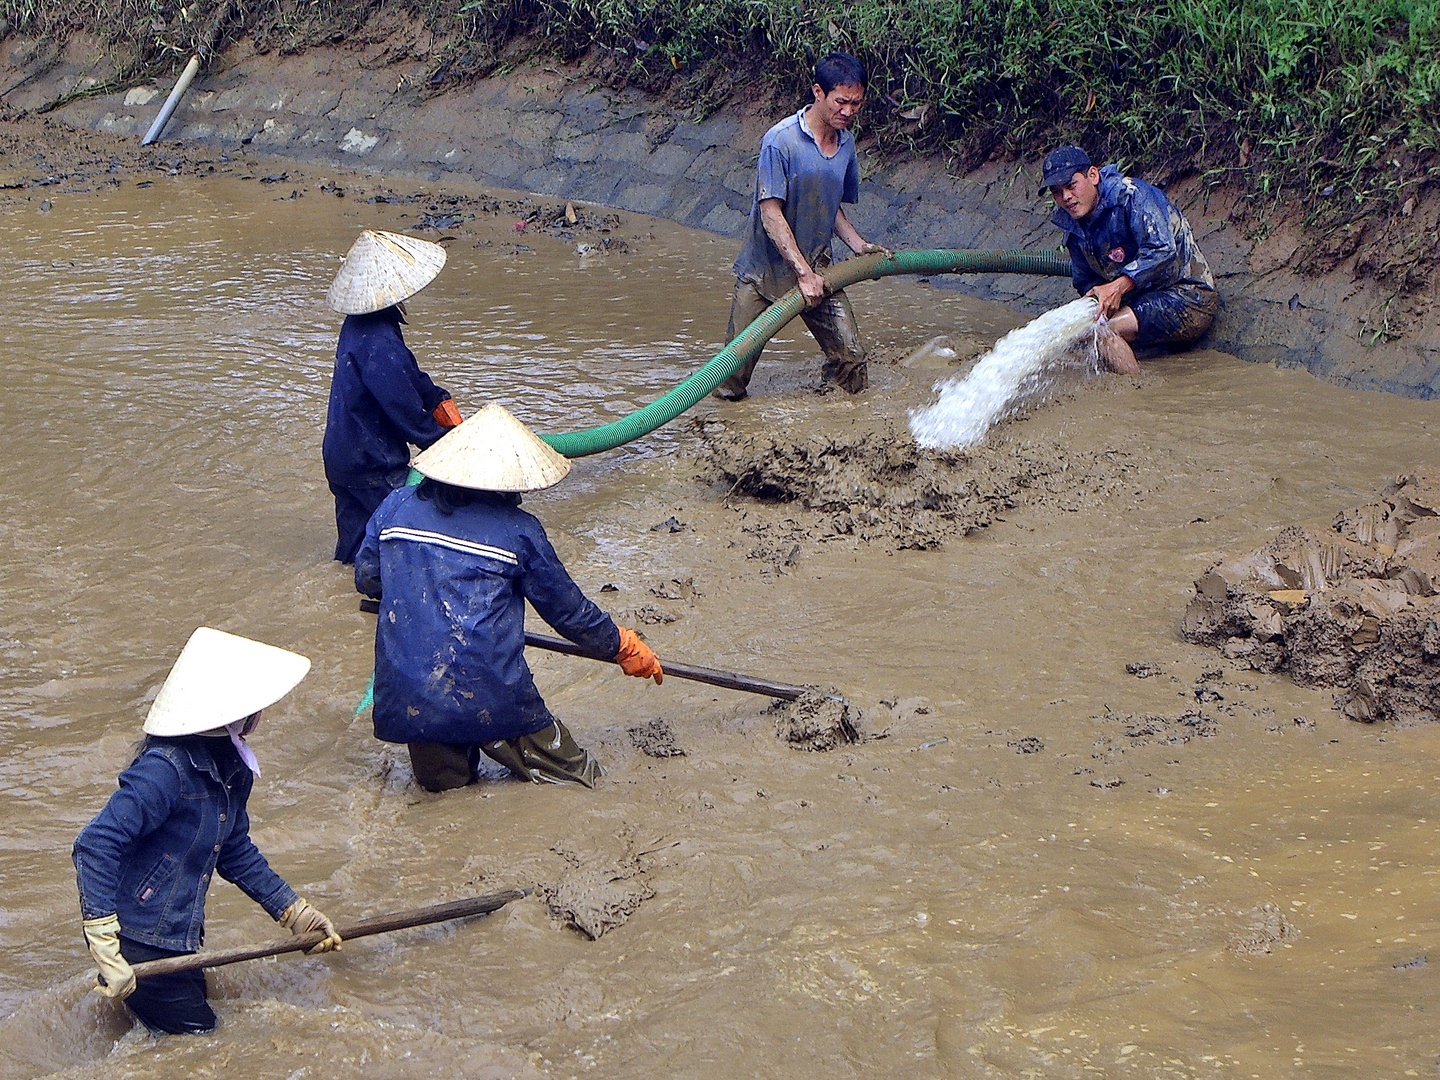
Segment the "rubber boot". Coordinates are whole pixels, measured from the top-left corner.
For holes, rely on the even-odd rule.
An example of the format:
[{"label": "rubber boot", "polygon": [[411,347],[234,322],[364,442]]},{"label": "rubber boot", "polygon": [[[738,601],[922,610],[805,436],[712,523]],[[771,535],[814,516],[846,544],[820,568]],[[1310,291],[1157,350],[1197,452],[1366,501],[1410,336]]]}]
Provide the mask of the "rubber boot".
[{"label": "rubber boot", "polygon": [[589,752],[579,747],[563,724],[557,719],[548,726],[534,733],[513,739],[482,744],[481,749],[485,754],[506,767],[518,777],[535,782],[561,783],[574,782],[592,789],[603,770]]},{"label": "rubber boot", "polygon": [[476,781],[479,753],[475,744],[450,744],[427,742],[412,742],[407,745],[414,775],[418,784],[427,791],[434,793],[466,786]]}]

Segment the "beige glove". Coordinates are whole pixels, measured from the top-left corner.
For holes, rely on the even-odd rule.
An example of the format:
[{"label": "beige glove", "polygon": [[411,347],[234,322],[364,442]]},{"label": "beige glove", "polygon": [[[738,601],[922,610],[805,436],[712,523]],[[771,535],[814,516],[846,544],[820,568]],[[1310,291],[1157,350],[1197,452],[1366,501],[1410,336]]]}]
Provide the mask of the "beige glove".
[{"label": "beige glove", "polygon": [[83,921],[82,926],[89,950],[97,965],[102,981],[98,981],[93,991],[104,996],[115,999],[124,999],[136,989],[136,979],[131,966],[121,954],[118,933],[120,926],[117,914],[105,916]]},{"label": "beige glove", "polygon": [[281,914],[279,921],[282,926],[290,929],[293,935],[299,935],[315,931],[324,931],[328,936],[314,947],[307,950],[307,955],[322,953],[341,948],[342,940],[333,922],[320,911],[303,898],[299,898]]}]

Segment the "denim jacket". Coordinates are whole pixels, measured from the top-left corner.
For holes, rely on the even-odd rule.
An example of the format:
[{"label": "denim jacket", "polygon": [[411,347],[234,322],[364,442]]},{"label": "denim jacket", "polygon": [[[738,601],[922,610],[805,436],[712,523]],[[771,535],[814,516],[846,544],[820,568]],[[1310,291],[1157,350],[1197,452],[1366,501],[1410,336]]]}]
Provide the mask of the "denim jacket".
[{"label": "denim jacket", "polygon": [[202,942],[205,896],[213,871],[237,885],[276,919],[298,898],[294,890],[272,870],[251,839],[246,804],[254,779],[227,740],[194,736],[176,739],[153,739],[118,779],[119,789],[76,839],[72,852],[84,919],[118,913],[121,936],[160,948],[193,953]]},{"label": "denim jacket", "polygon": [[562,634],[597,656],[614,657],[620,648],[619,631],[612,619],[584,595],[562,564],[539,521],[519,506],[519,498],[494,492],[448,514],[421,496],[422,487],[406,487],[393,492],[372,516],[355,563],[356,590],[382,601],[377,625],[373,719],[376,737],[385,741],[472,744],[515,738],[538,731],[553,722],[524,657],[525,606],[528,599],[538,615]]},{"label": "denim jacket", "polygon": [[1188,220],[1163,192],[1142,180],[1123,176],[1114,165],[1101,168],[1097,206],[1083,220],[1074,220],[1062,209],[1057,209],[1051,221],[1064,232],[1072,264],[1072,283],[1079,294],[1124,274],[1132,279],[1139,292],[1185,283],[1212,290],[1216,287],[1208,263],[1196,244]]}]

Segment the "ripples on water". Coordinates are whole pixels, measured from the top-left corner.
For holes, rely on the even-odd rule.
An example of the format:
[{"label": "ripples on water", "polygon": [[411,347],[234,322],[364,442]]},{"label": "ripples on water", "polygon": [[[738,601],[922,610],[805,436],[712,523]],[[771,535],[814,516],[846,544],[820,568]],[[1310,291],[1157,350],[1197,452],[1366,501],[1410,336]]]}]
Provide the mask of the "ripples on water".
[{"label": "ripples on water", "polygon": [[[0,438],[7,448],[0,628],[0,795],[7,801],[0,867],[8,912],[0,922],[0,1014],[44,984],[72,975],[83,954],[53,932],[74,925],[75,905],[67,851],[76,831],[102,804],[174,653],[194,625],[212,623],[304,650],[323,664],[365,664],[367,628],[354,618],[343,572],[328,562],[334,524],[319,454],[339,317],[322,300],[340,257],[361,224],[404,229],[398,209],[316,199],[276,202],[255,185],[218,180],[161,182],[152,188],[58,199],[48,215],[23,205],[0,217],[0,263],[8,287],[9,316],[0,327]],[[643,242],[645,258],[578,259],[569,244],[539,237],[518,255],[500,238],[510,223],[501,219],[487,241],[482,220],[451,245],[448,269],[412,303],[407,339],[425,368],[468,410],[495,398],[542,431],[570,430],[622,416],[689,374],[721,345],[729,283],[728,263],[673,230]],[[636,456],[666,452],[673,436],[663,433],[630,451],[578,469],[576,481],[542,500],[553,504],[582,494]],[[274,711],[272,732],[316,710],[317,678]]]},{"label": "ripples on water", "polygon": [[[368,676],[373,635],[344,571],[330,563],[331,505],[318,454],[338,319],[320,297],[357,225],[405,226],[399,208],[315,197],[277,202],[259,184],[182,178],[0,213],[0,254],[12,304],[0,334],[0,434],[7,448],[0,570],[0,1016],[0,1080],[53,1070],[169,1080],[228,1071],[293,1077],[547,1075],[889,1075],[1308,1075],[1280,1031],[1319,1047],[1337,1076],[1368,1060],[1425,1066],[1422,971],[1392,969],[1434,937],[1426,874],[1435,861],[1431,731],[1357,736],[1321,695],[1256,675],[1213,741],[1130,749],[1124,788],[1103,790],[1086,779],[1112,708],[1174,710],[1187,685],[1124,676],[1127,658],[1162,660],[1176,679],[1213,662],[1173,640],[1188,581],[1211,560],[1256,546],[1280,522],[1319,520],[1431,457],[1433,404],[1348,394],[1307,377],[1200,353],[1166,360],[1162,375],[1031,417],[1022,438],[1113,454],[1135,481],[1105,506],[1049,518],[1031,513],[937,553],[830,550],[787,575],[765,578],[724,540],[754,508],[695,498],[686,472],[646,461],[682,446],[683,426],[578,467],[573,480],[531,500],[587,591],[618,580],[615,608],[644,601],[658,574],[692,573],[711,599],[655,637],[679,656],[795,679],[832,671],[859,704],[903,690],[930,704],[854,755],[796,755],[773,741],[770,718],[684,684],[648,688],[560,657],[537,662],[542,687],[616,768],[602,793],[512,785],[433,799],[419,797],[352,707]],[[630,925],[596,943],[554,930],[533,900],[481,924],[372,939],[335,956],[233,966],[212,980],[225,1028],[214,1037],[150,1043],[90,993],[68,848],[105,799],[180,642],[201,622],[276,642],[313,658],[312,674],[265,718],[254,744],[266,770],[252,805],[257,843],[294,884],[342,919],[557,876],[568,856],[612,860],[631,844],[657,850],[656,897]],[[416,299],[407,340],[464,407],[497,397],[543,431],[579,428],[629,411],[710,358],[726,322],[733,243],[630,217],[629,228],[654,229],[636,256],[583,261],[542,237],[515,255],[508,221],[460,232],[445,273]],[[876,354],[942,333],[992,342],[1015,313],[906,283],[875,282],[852,297]],[[756,401],[729,411],[739,425],[846,428],[904,378],[877,363],[873,398],[764,393],[773,378],[799,390],[807,376],[773,360],[816,356],[804,332],[788,332],[758,371]],[[1224,950],[1242,912],[1286,900],[1306,929],[1295,950],[1242,960]],[[230,946],[276,932],[251,901],[222,883],[211,894],[207,945]],[[692,755],[659,763],[634,750],[625,727],[657,716],[671,721]],[[654,539],[648,529],[680,503],[696,530]],[[1043,733],[1043,754],[1017,756],[1007,739]],[[1305,712],[1325,733],[1304,735],[1287,718]]]}]

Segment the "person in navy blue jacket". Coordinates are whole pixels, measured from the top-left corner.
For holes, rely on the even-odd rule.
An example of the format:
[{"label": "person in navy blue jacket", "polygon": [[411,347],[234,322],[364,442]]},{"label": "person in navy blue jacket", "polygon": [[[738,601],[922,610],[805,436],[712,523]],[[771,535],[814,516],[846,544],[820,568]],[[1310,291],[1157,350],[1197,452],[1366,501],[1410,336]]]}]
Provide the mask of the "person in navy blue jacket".
[{"label": "person in navy blue jacket", "polygon": [[569,473],[569,463],[502,407],[492,402],[414,460],[425,481],[390,494],[371,519],[355,563],[356,590],[380,601],[375,647],[374,730],[378,739],[407,745],[418,784],[434,792],[475,782],[481,751],[526,780],[594,784],[600,767],[550,712],[535,685],[524,656],[525,601],[555,629],[596,657],[616,660],[627,674],[661,682],[664,674],[654,653],[630,630],[620,627],[583,594],[564,568],[538,519],[520,508],[520,492],[550,487]]},{"label": "person in navy blue jacket", "polygon": [[1058,205],[1052,222],[1065,233],[1076,291],[1095,298],[1111,332],[1100,336],[1102,357],[1113,371],[1131,374],[1139,373],[1133,347],[1177,346],[1195,342],[1208,330],[1218,310],[1218,296],[1208,263],[1196,244],[1189,221],[1163,192],[1144,181],[1124,176],[1113,164],[1098,169],[1080,147],[1065,146],[1052,151],[1043,162],[1043,183]]},{"label": "person in navy blue jacket", "polygon": [[200,969],[136,979],[131,964],[195,952],[203,941],[205,896],[213,873],[237,885],[294,935],[320,930],[328,936],[309,951],[324,952],[341,944],[333,923],[277,876],[250,838],[247,802],[259,764],[245,739],[259,721],[260,710],[280,699],[302,679],[310,665],[306,657],[202,626],[194,632],[155,699],[144,726],[146,739],[101,812],[81,831],[73,847],[85,939],[100,972],[96,992],[123,1001],[152,1033],[207,1033],[216,1027],[216,1015],[207,1003],[205,977]]},{"label": "person in navy blue jacket", "polygon": [[332,309],[346,314],[337,348],[322,452],[327,480],[336,501],[337,542],[334,559],[351,564],[371,514],[391,491],[403,484],[408,473],[409,443],[426,449],[461,420],[449,393],[426,376],[404,342],[400,327],[405,321],[404,300],[428,284],[444,265],[446,254],[440,245],[398,234],[365,230],[350,250],[326,297]]}]

